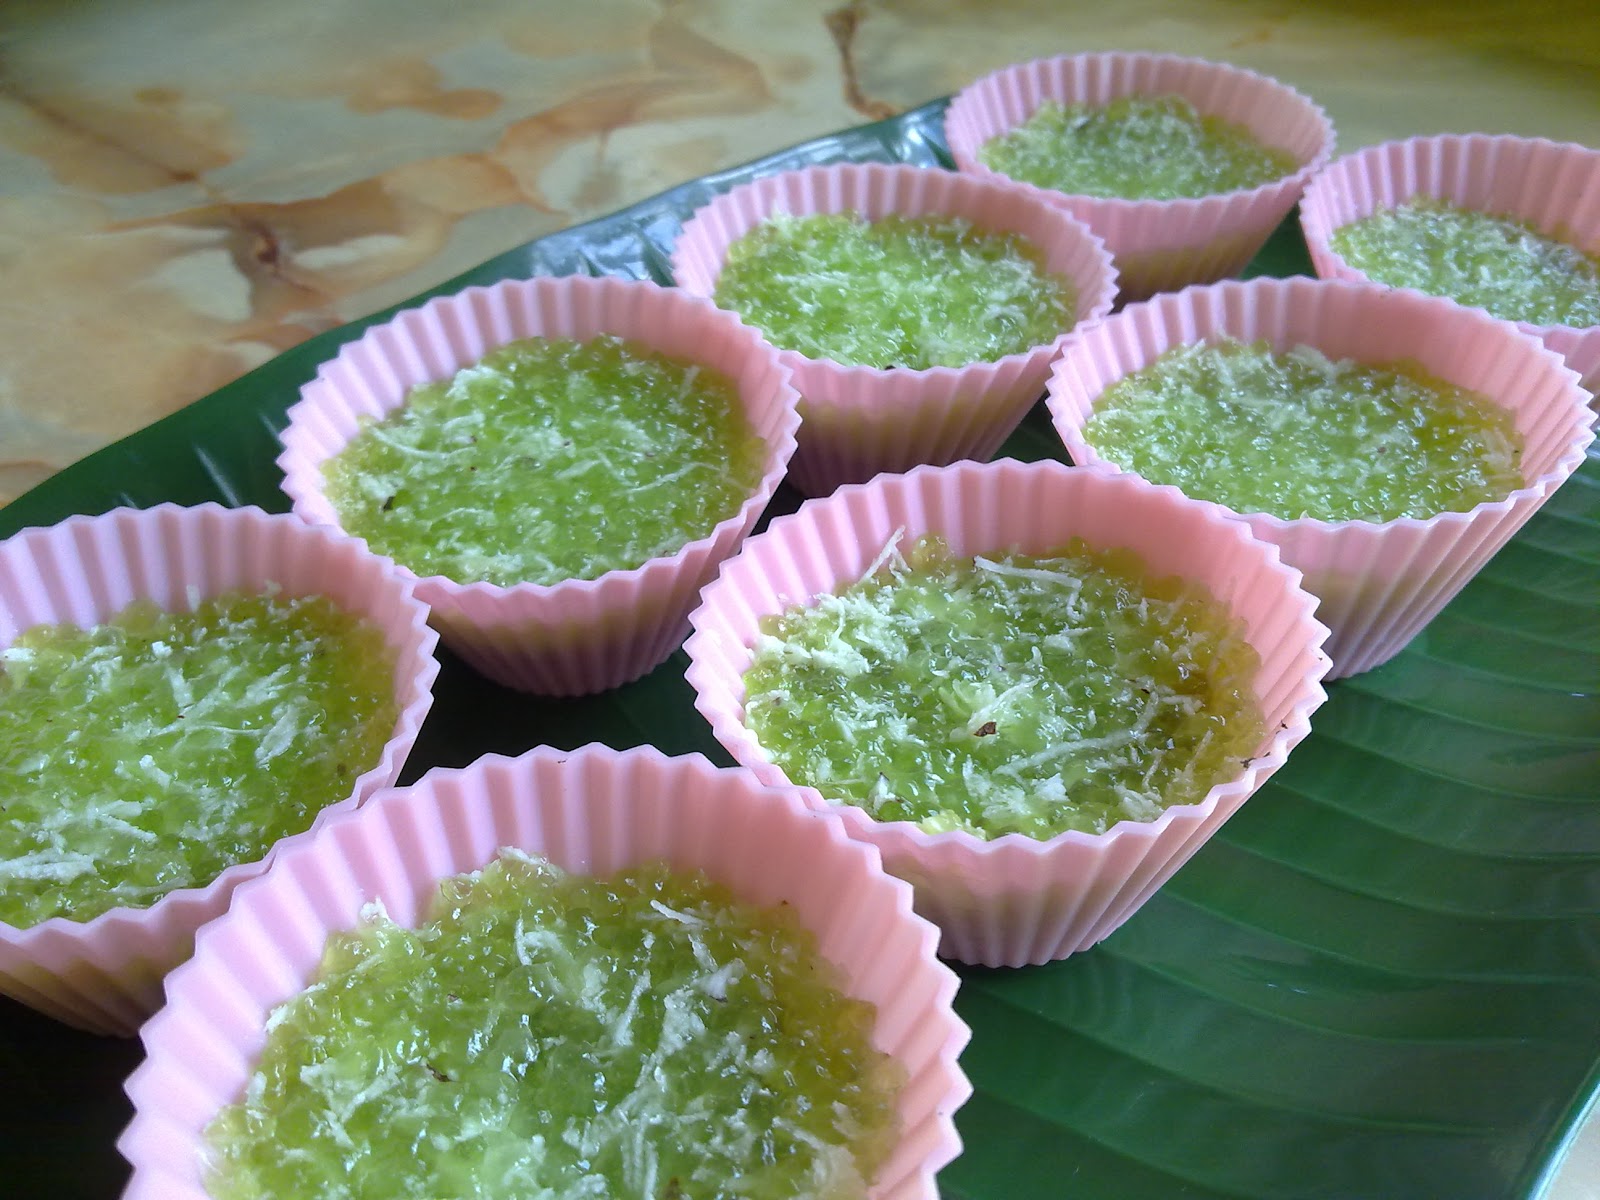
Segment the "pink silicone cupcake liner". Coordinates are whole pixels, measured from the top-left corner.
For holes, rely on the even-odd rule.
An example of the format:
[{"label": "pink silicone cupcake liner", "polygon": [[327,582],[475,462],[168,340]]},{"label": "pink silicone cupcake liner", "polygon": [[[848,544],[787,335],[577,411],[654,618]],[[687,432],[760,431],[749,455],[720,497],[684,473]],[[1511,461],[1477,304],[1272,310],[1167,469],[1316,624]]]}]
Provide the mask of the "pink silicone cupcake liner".
[{"label": "pink silicone cupcake liner", "polygon": [[199,935],[193,959],[168,979],[168,1006],[141,1031],[148,1057],[126,1085],[136,1114],[118,1144],[134,1169],[127,1200],[201,1200],[206,1194],[204,1129],[222,1107],[238,1099],[264,1040],[269,1012],[312,980],[330,932],[350,928],[374,898],[401,924],[417,924],[443,878],[480,868],[504,846],[544,855],[568,870],[604,874],[657,858],[683,869],[701,869],[751,903],[791,905],[817,937],[821,954],[843,970],[849,992],[878,1006],[874,1042],[906,1070],[899,1101],[900,1141],[869,1193],[884,1200],[937,1197],[933,1175],[961,1149],[951,1118],[972,1090],[956,1061],[970,1034],[950,1007],[958,981],[936,958],[937,931],[912,914],[910,888],[883,873],[876,851],[848,839],[837,821],[810,808],[797,791],[762,788],[747,772],[715,768],[698,755],[671,759],[648,747],[622,753],[593,744],[571,753],[541,747],[515,759],[487,756],[465,770],[435,770],[411,788],[393,790],[279,857],[270,875],[239,891],[230,912]]},{"label": "pink silicone cupcake liner", "polygon": [[[958,169],[979,178],[1005,181],[1051,200],[1083,221],[1102,238],[1117,264],[1123,301],[1239,273],[1297,201],[1310,178],[1326,163],[1335,145],[1333,127],[1320,107],[1285,84],[1242,68],[1186,57],[1140,53],[1099,53],[1041,59],[1008,67],[975,81],[955,97],[946,112],[945,135]],[[1261,143],[1290,152],[1301,166],[1293,174],[1257,187],[1195,199],[1135,200],[1064,194],[1022,183],[990,170],[977,160],[982,145],[1025,121],[1045,102],[1100,105],[1133,94],[1184,96],[1200,112],[1246,127]]]},{"label": "pink silicone cupcake liner", "polygon": [[[1371,277],[1346,262],[1330,245],[1332,234],[1345,225],[1423,195],[1461,207],[1525,221],[1592,254],[1600,254],[1600,150],[1535,138],[1472,134],[1420,137],[1370,146],[1335,161],[1310,184],[1301,205],[1300,222],[1319,277],[1369,282]],[[1600,326],[1576,327],[1517,323],[1518,327],[1564,356],[1590,393],[1600,393]]]},{"label": "pink silicone cupcake liner", "polygon": [[[1070,831],[1044,841],[1013,833],[988,841],[964,832],[926,833],[910,822],[879,822],[855,806],[833,806],[852,835],[879,847],[887,870],[914,883],[917,911],[942,927],[941,954],[972,964],[1015,966],[1060,958],[1102,940],[1134,913],[1277,768],[1309,729],[1309,716],[1325,697],[1319,682],[1329,664],[1319,647],[1327,632],[1312,616],[1315,601],[1298,587],[1298,575],[1221,508],[1185,499],[1176,489],[1101,470],[1004,460],[989,465],[966,463],[887,476],[810,502],[748,542],[705,592],[686,646],[697,707],[733,758],[770,784],[790,783],[744,724],[744,683],[762,618],[856,582],[898,532],[906,544],[924,534],[939,534],[959,556],[1003,551],[1047,553],[1080,536],[1093,545],[1129,547],[1158,575],[1178,575],[1201,582],[1242,621],[1262,661],[1255,688],[1268,734],[1236,778],[1213,788],[1201,804],[1170,807],[1152,822],[1121,821],[1101,836]],[[819,792],[804,789],[816,805],[829,807]]]},{"label": "pink silicone cupcake liner", "polygon": [[1069,348],[1053,369],[1048,402],[1054,424],[1074,462],[1110,466],[1085,442],[1082,431],[1100,394],[1122,377],[1146,366],[1168,348],[1224,335],[1247,341],[1263,339],[1280,351],[1307,343],[1331,357],[1377,362],[1412,359],[1434,376],[1485,395],[1512,412],[1526,444],[1521,464],[1525,485],[1503,500],[1424,519],[1405,518],[1388,522],[1287,520],[1263,514],[1239,514],[1257,536],[1278,546],[1284,561],[1303,572],[1305,588],[1320,598],[1317,617],[1333,630],[1327,647],[1334,664],[1330,679],[1376,668],[1399,652],[1580,464],[1592,435],[1586,396],[1560,358],[1504,321],[1417,292],[1353,283],[1295,278],[1200,286],[1130,306]]},{"label": "pink silicone cupcake liner", "polygon": [[799,421],[789,370],[755,333],[705,301],[648,283],[613,278],[545,277],[465,290],[401,313],[340,350],[302,390],[302,399],[290,409],[279,463],[295,514],[310,522],[338,526],[338,517],[323,493],[322,464],[347,445],[366,419],[379,419],[401,406],[410,388],[449,376],[506,342],[529,336],[583,339],[609,334],[639,341],[657,351],[714,368],[734,380],[753,427],[767,445],[765,474],[737,512],[676,553],[590,580],[570,579],[553,585],[462,583],[437,575],[417,579],[417,595],[429,604],[444,643],[484,675],[510,687],[543,694],[572,695],[602,691],[636,679],[668,657],[686,634],[685,618],[700,589],[753,526],[786,471]]},{"label": "pink silicone cupcake liner", "polygon": [[[169,504],[146,510],[118,509],[97,517],[73,517],[53,527],[26,530],[0,544],[0,645],[9,645],[21,631],[42,624],[97,625],[137,600],[148,599],[169,610],[191,611],[200,600],[233,590],[259,590],[275,585],[288,595],[321,594],[380,627],[396,657],[394,687],[401,714],[378,762],[358,777],[348,798],[321,811],[310,828],[315,831],[337,812],[353,809],[397,777],[431,704],[436,636],[426,623],[427,609],[414,597],[412,584],[389,560],[373,555],[357,540],[254,508],[228,509],[211,503],[189,509]],[[205,887],[173,891],[146,908],[116,908],[81,923],[58,916],[21,930],[0,921],[0,992],[73,1026],[99,1033],[129,1035],[161,1002],[161,978],[189,955],[195,929],[223,912],[236,885],[262,872],[281,849],[310,835],[306,832],[278,842],[262,860],[231,866]]]},{"label": "pink silicone cupcake liner", "polygon": [[[991,457],[1041,395],[1050,362],[1072,329],[1050,342],[992,362],[917,370],[846,365],[784,349],[779,358],[793,369],[803,424],[788,482],[807,495],[825,494],[841,483],[865,481],[881,471],[906,470],[914,465]],[[712,296],[729,246],[772,215],[854,212],[871,221],[891,214],[963,217],[982,229],[1019,234],[1040,251],[1047,270],[1070,279],[1076,296],[1075,330],[1108,314],[1116,290],[1115,272],[1103,247],[1081,224],[1046,204],[1009,189],[934,169],[870,164],[805,168],[758,179],[723,194],[696,212],[677,239],[672,261],[677,285],[698,296]]]}]

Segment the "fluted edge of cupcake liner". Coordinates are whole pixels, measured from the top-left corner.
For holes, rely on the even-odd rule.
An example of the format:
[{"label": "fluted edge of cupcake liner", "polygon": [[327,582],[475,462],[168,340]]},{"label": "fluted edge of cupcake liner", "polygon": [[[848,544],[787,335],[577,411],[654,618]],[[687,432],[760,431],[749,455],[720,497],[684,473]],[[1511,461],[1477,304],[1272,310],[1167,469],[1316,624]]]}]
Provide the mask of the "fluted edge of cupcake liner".
[{"label": "fluted edge of cupcake liner", "polygon": [[543,277],[472,288],[403,312],[344,347],[302,390],[302,399],[290,409],[279,462],[295,513],[310,523],[338,526],[338,517],[323,493],[322,464],[343,449],[365,420],[379,419],[401,406],[410,387],[447,377],[507,341],[530,336],[583,339],[610,333],[721,371],[735,382],[753,426],[767,446],[764,474],[736,511],[673,553],[590,579],[569,579],[554,584],[459,582],[437,575],[418,578],[418,595],[429,604],[446,645],[492,680],[521,690],[557,696],[604,691],[637,678],[667,658],[681,638],[686,615],[701,584],[752,528],[788,469],[799,423],[790,371],[755,333],[706,301],[649,283],[613,278]]},{"label": "fluted edge of cupcake liner", "polygon": [[1225,334],[1247,342],[1263,338],[1280,351],[1308,343],[1333,359],[1350,358],[1368,362],[1414,361],[1435,377],[1482,394],[1511,412],[1525,441],[1522,466],[1525,484],[1502,500],[1482,503],[1470,510],[1383,522],[1288,520],[1260,513],[1236,514],[1304,575],[1304,587],[1319,598],[1318,617],[1333,631],[1326,647],[1334,662],[1330,679],[1353,675],[1380,665],[1399,652],[1578,467],[1593,436],[1587,395],[1560,357],[1509,323],[1419,292],[1340,280],[1266,279],[1198,286],[1131,306],[1074,341],[1053,367],[1047,400],[1052,421],[1074,462],[1119,470],[1084,440],[1083,430],[1101,393],[1124,376],[1141,369],[1169,348]]},{"label": "fluted edge of cupcake liner", "polygon": [[276,587],[289,596],[320,594],[378,626],[395,655],[394,688],[400,714],[376,762],[355,779],[348,796],[320,810],[307,831],[280,840],[258,861],[231,865],[205,886],[172,891],[145,908],[119,907],[82,922],[58,916],[21,930],[0,922],[0,992],[66,1023],[91,1032],[128,1036],[160,1005],[162,977],[189,955],[195,929],[225,911],[235,887],[267,869],[282,850],[312,836],[341,812],[352,811],[399,775],[431,706],[437,636],[408,576],[356,539],[254,508],[163,505],[143,510],[125,508],[20,532],[0,545],[0,643],[8,644],[24,629],[45,623],[99,624],[140,598],[170,610],[191,610],[199,601],[225,592]]},{"label": "fluted edge of cupcake liner", "polygon": [[[1340,227],[1421,196],[1526,222],[1594,254],[1600,253],[1600,150],[1539,138],[1473,133],[1413,137],[1367,147],[1333,161],[1307,188],[1300,210],[1300,224],[1318,277],[1371,283],[1371,277],[1345,260],[1330,243]],[[1516,322],[1517,326],[1564,356],[1592,395],[1600,392],[1600,326],[1576,327]]]},{"label": "fluted edge of cupcake liner", "polygon": [[679,286],[698,296],[712,296],[730,245],[771,216],[853,212],[870,221],[894,214],[959,216],[982,229],[1019,234],[1041,252],[1045,268],[1071,280],[1076,304],[1074,324],[1050,341],[991,362],[917,369],[847,365],[782,349],[779,358],[793,369],[803,420],[789,482],[806,495],[821,495],[844,483],[863,482],[881,471],[991,456],[1038,399],[1051,361],[1069,337],[1108,314],[1117,289],[1110,255],[1088,228],[1051,205],[1004,186],[985,183],[947,171],[902,165],[843,164],[782,172],[736,187],[699,209],[685,225],[672,252],[673,275]]},{"label": "fluted edge of cupcake liner", "polygon": [[[1278,80],[1229,64],[1169,54],[1106,52],[1043,58],[1002,68],[971,83],[952,100],[945,117],[946,140],[959,171],[1026,190],[1069,211],[1101,236],[1116,262],[1123,301],[1234,275],[1249,262],[1332,155],[1336,136],[1326,113],[1308,97]],[[1290,174],[1255,187],[1202,197],[1167,200],[1108,198],[1066,194],[1018,181],[985,167],[977,157],[984,143],[1024,122],[1045,100],[1100,105],[1133,94],[1179,94],[1202,112],[1246,127],[1259,141],[1293,154],[1298,165]]]},{"label": "fluted edge of cupcake liner", "polygon": [[[1098,941],[1120,925],[1272,774],[1309,730],[1310,713],[1326,699],[1320,683],[1330,663],[1320,647],[1328,632],[1312,615],[1316,601],[1299,587],[1299,574],[1220,507],[1186,499],[1177,490],[1101,469],[1006,461],[923,468],[844,488],[776,521],[727,562],[692,616],[686,678],[695,689],[697,709],[735,760],[772,785],[791,783],[744,724],[744,680],[761,619],[858,580],[891,538],[938,533],[958,556],[1006,550],[1045,554],[1077,535],[1093,545],[1129,547],[1154,575],[1178,575],[1199,581],[1242,622],[1262,661],[1255,685],[1267,733],[1238,776],[1214,787],[1200,804],[1170,807],[1152,822],[1121,821],[1102,835],[1068,832],[1044,841],[1012,833],[988,841],[960,831],[928,835],[910,822],[878,822],[857,806],[832,806],[851,834],[879,847],[887,869],[914,884],[918,910],[942,929],[941,954],[966,962],[1010,967],[1058,959]],[[806,788],[813,804],[828,807],[820,792]]]},{"label": "fluted edge of cupcake liner", "polygon": [[268,1012],[303,989],[315,972],[328,934],[354,926],[362,909],[375,899],[400,924],[416,924],[443,878],[482,867],[504,846],[544,855],[568,870],[603,874],[660,858],[680,869],[701,869],[749,903],[790,906],[817,936],[820,953],[842,970],[848,993],[878,1006],[873,1040],[906,1070],[900,1097],[901,1137],[870,1192],[883,1200],[934,1200],[934,1174],[961,1149],[952,1118],[972,1090],[956,1060],[971,1034],[951,1008],[958,980],[936,957],[937,931],[912,912],[910,888],[882,871],[877,851],[850,840],[834,817],[811,808],[797,790],[764,788],[746,771],[715,767],[699,755],[671,758],[648,746],[624,752],[593,744],[570,752],[543,747],[514,758],[488,755],[465,769],[433,770],[411,787],[391,790],[282,856],[270,874],[239,890],[228,915],[200,932],[194,958],[168,980],[168,1006],[141,1030],[148,1057],[126,1084],[136,1112],[117,1145],[135,1169],[126,1196],[186,1200],[204,1198],[205,1128],[223,1105],[236,1100],[263,1044]]}]

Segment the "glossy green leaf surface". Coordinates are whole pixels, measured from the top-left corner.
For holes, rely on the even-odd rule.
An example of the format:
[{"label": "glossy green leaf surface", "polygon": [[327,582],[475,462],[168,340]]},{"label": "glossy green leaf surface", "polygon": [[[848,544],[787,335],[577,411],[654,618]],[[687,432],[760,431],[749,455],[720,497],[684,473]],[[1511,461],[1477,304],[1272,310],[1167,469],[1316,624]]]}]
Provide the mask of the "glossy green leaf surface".
[{"label": "glossy green leaf surface", "polygon": [[[943,1193],[958,1200],[1053,1200],[1058,1197],[1515,1197],[1535,1195],[1600,1076],[1600,464],[1594,457],[1398,660],[1337,685],[1289,763],[1137,916],[1098,948],[1054,965],[1012,971],[964,970],[958,1008],[975,1032],[963,1061],[977,1092],[958,1118],[967,1151],[942,1174]],[[319,363],[381,315],[317,337],[168,419],[85,460],[0,511],[0,534],[126,503],[219,500],[287,510],[273,462],[284,412]],[[119,1084],[138,1059],[138,1043],[85,1037],[0,1000],[0,1195],[106,1200],[127,1178],[112,1142],[130,1113]],[[434,709],[403,779],[491,752],[600,740],[621,748],[643,742],[728,762],[693,709],[680,654],[641,682],[598,698],[551,703],[500,690],[447,657]],[[611,273],[662,280],[680,221],[717,191],[758,174],[813,162],[882,160],[946,166],[937,104],[769,157],[501,256],[436,291],[530,274]],[[1309,271],[1298,233],[1286,225],[1253,265],[1255,274]],[[1016,458],[1059,456],[1041,407],[1005,447]],[[781,491],[773,511],[792,510],[797,498]]]}]

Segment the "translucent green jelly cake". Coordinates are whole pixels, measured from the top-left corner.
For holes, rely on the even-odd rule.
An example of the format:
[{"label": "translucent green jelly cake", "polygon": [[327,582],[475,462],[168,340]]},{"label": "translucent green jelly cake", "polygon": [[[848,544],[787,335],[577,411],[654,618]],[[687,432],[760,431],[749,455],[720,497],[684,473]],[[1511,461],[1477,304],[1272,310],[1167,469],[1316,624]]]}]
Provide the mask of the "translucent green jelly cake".
[{"label": "translucent green jelly cake", "polygon": [[984,838],[1017,832],[1042,840],[1071,829],[1099,834],[1122,819],[1149,821],[1170,805],[1197,803],[1214,784],[1235,776],[1264,733],[1251,682],[1260,662],[1231,617],[1197,586],[1174,578],[1153,579],[1130,551],[1091,549],[1077,539],[1053,556],[952,557],[939,539],[922,539],[902,558],[891,544],[885,565],[840,592],[767,620],[744,678],[746,725],[789,778],[886,821],[911,820],[927,831],[963,830]]},{"label": "translucent green jelly cake", "polygon": [[207,1130],[213,1153],[209,1189],[218,1200],[313,1197],[323,1200],[531,1200],[556,1197],[739,1200],[860,1197],[894,1142],[898,1067],[869,1042],[876,1009],[844,995],[836,973],[789,910],[745,905],[702,875],[650,864],[601,880],[568,872],[507,849],[482,871],[445,881],[426,923],[412,931],[369,909],[357,929],[330,937],[316,981],[270,1015],[266,1046],[238,1104],[225,1109]]},{"label": "translucent green jelly cake", "polygon": [[1294,172],[1298,162],[1291,153],[1263,145],[1243,127],[1212,116],[1199,114],[1190,102],[1178,95],[1126,96],[1102,106],[1045,102],[1025,122],[985,143],[978,151],[979,162],[995,172],[1044,188],[1077,195],[1111,198],[1166,200],[1199,197],[1260,186]]},{"label": "translucent green jelly cake", "polygon": [[611,335],[584,341],[530,338],[503,345],[449,380],[417,387],[386,420],[370,423],[323,467],[326,491],[344,529],[421,576],[441,575],[457,582],[553,584],[569,578],[588,579],[674,553],[735,514],[765,473],[765,445],[745,416],[734,382],[708,367],[681,361]]},{"label": "translucent green jelly cake", "polygon": [[1469,510],[1479,503],[1502,498],[1524,484],[1518,466],[1523,442],[1510,414],[1485,397],[1436,379],[1410,363],[1368,364],[1330,359],[1307,345],[1279,354],[1265,344],[1224,340],[1170,349],[1151,365],[1120,380],[1099,397],[1082,436],[1103,458],[1154,482],[1173,484],[1192,497],[1218,502],[1242,513],[1265,513],[1285,519],[1384,521]]},{"label": "translucent green jelly cake", "polygon": [[852,365],[921,369],[993,361],[1052,341],[1074,322],[1075,304],[1071,282],[1046,270],[1039,250],[1019,235],[984,231],[959,218],[890,216],[868,222],[855,213],[771,217],[731,245],[714,291],[715,302],[760,329],[772,344],[815,358]]},{"label": "translucent green jelly cake", "polygon": [[1381,283],[1420,290],[1484,309],[1496,317],[1539,325],[1600,326],[1600,258],[1539,232],[1526,222],[1464,209],[1424,197],[1346,224],[1331,234],[1331,245],[1349,264]]},{"label": "translucent green jelly cake", "polygon": [[380,631],[320,597],[293,599],[234,594],[203,602],[193,613],[169,613],[143,601],[93,629],[47,625],[24,631],[0,657],[0,920],[24,928],[58,915],[84,921],[117,906],[143,908],[175,889],[205,885],[229,865],[257,860],[280,838],[308,828],[319,810],[348,796],[357,777],[376,764],[397,720],[392,656]]}]

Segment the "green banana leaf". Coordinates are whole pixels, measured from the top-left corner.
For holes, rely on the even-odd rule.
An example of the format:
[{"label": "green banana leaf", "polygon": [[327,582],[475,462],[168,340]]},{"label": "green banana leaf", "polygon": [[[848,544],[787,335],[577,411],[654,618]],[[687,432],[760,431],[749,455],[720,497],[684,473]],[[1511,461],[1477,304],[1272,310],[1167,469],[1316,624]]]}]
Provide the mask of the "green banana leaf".
[{"label": "green banana leaf", "polygon": [[[1020,970],[963,969],[957,1008],[975,1031],[963,1061],[977,1091],[957,1119],[967,1149],[940,1177],[953,1200],[1179,1197],[1517,1197],[1538,1195],[1600,1082],[1600,459],[1592,459],[1397,660],[1336,685],[1291,761],[1134,919],[1099,947],[1060,963]],[[274,461],[285,412],[317,365],[387,312],[315,337],[173,416],[80,462],[0,511],[0,534],[118,505],[217,500],[287,511]],[[0,1000],[0,1195],[105,1200],[121,1191],[127,1172],[112,1144],[131,1113],[119,1085],[139,1059],[139,1043],[85,1036]],[[498,689],[447,656],[434,709],[404,775],[542,744],[645,744],[729,762],[692,708],[681,652],[642,681],[601,697],[550,703]],[[669,248],[683,219],[718,191],[774,169],[845,160],[948,166],[940,101],[890,120],[802,145],[510,251],[414,300],[508,277],[585,272],[666,280]],[[1310,272],[1299,232],[1286,223],[1250,268],[1256,275]],[[1036,409],[1002,452],[1023,459],[1061,456],[1043,412]],[[791,511],[798,499],[782,490],[772,511]]]}]

